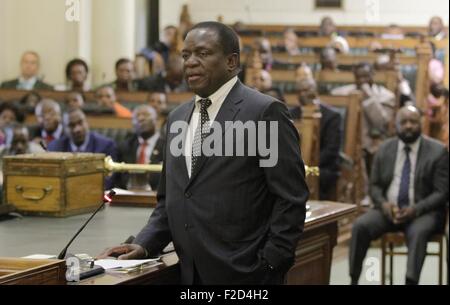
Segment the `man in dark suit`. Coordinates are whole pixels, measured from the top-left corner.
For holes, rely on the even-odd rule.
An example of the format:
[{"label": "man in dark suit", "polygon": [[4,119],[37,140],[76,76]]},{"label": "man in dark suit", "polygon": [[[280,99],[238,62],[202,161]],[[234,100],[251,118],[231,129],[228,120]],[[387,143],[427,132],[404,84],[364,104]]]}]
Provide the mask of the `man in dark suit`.
[{"label": "man in dark suit", "polygon": [[397,134],[398,138],[386,140],[381,146],[374,159],[370,185],[370,195],[374,208],[356,220],[353,226],[350,248],[350,275],[353,284],[357,284],[360,276],[363,261],[371,241],[381,237],[384,233],[394,231],[404,231],[408,248],[407,270],[405,284],[418,284],[425,256],[428,240],[435,232],[443,232],[445,217],[445,205],[448,200],[448,178],[449,162],[447,149],[441,143],[421,135],[421,116],[419,110],[413,106],[409,105],[399,109],[396,119]]},{"label": "man in dark suit", "polygon": [[339,176],[339,154],[342,135],[341,124],[342,119],[339,113],[333,108],[321,102],[318,97],[316,82],[310,77],[297,80],[299,106],[290,109],[290,113],[294,119],[301,119],[301,107],[314,104],[319,105],[321,115],[320,124],[320,153],[319,166],[320,170],[319,183],[319,196],[320,200],[330,200],[336,185],[337,180]]},{"label": "man in dark suit", "polygon": [[38,125],[30,127],[30,136],[33,142],[39,143],[42,139],[47,146],[53,141],[60,138],[64,135],[64,128],[62,122],[61,108],[59,104],[55,101],[51,99],[44,99],[36,105],[35,110],[35,115],[38,121]]},{"label": "man in dark suit", "polygon": [[[182,284],[283,284],[285,274],[293,264],[298,241],[302,232],[305,218],[305,204],[309,194],[305,179],[304,165],[300,154],[298,134],[284,104],[245,86],[238,80],[239,64],[239,47],[237,35],[229,27],[217,22],[203,22],[193,27],[185,38],[183,52],[185,77],[190,88],[197,95],[193,101],[181,105],[169,114],[164,164],[158,191],[158,204],[148,223],[141,231],[132,244],[107,249],[100,257],[116,255],[122,260],[157,255],[172,240],[180,262]],[[252,155],[249,148],[241,157],[232,154],[207,156],[206,144],[209,139],[210,125],[221,140],[226,123],[260,123],[261,143],[277,134],[278,154],[275,164],[265,164],[271,157],[259,150]],[[268,122],[278,127],[269,135],[263,125]],[[243,138],[232,138],[231,143],[236,147]]]},{"label": "man in dark suit", "polygon": [[[133,164],[159,164],[163,162],[164,140],[156,129],[157,123],[157,114],[154,108],[148,105],[141,105],[134,109],[132,119],[135,132],[128,135],[124,142],[119,144],[118,153],[118,161]],[[114,178],[116,187],[128,189],[128,184],[130,181],[130,174],[126,173],[117,173]],[[153,173],[149,175],[149,183],[152,189],[156,190],[158,186],[160,175]]]},{"label": "man in dark suit", "polygon": [[21,69],[21,75],[19,78],[12,80],[3,82],[0,86],[0,88],[16,89],[27,90],[34,90],[38,89],[49,90],[53,90],[52,86],[45,83],[38,79],[39,66],[40,62],[39,56],[36,52],[30,51],[26,51],[22,56],[20,65]]},{"label": "man in dark suit", "polygon": [[[85,115],[82,110],[76,109],[70,111],[67,116],[67,120],[65,124],[68,134],[58,139],[51,142],[48,146],[48,151],[63,152],[81,152],[102,153],[106,155],[111,156],[113,160],[117,160],[117,148],[114,141],[95,132],[89,131],[89,126]],[[105,182],[105,188],[110,188],[112,185],[112,179],[107,178]]]}]

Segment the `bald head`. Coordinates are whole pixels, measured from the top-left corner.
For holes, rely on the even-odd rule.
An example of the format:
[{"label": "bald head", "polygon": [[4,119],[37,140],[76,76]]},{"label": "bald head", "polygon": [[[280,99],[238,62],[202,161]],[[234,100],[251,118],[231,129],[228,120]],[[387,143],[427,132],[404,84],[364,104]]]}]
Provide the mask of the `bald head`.
[{"label": "bald head", "polygon": [[431,36],[435,36],[442,32],[444,28],[444,24],[442,18],[438,16],[435,16],[431,18],[429,24],[429,35]]},{"label": "bald head", "polygon": [[416,107],[412,105],[407,105],[398,110],[396,117],[396,128],[398,137],[406,144],[409,144],[414,142],[420,137],[421,133],[421,114],[420,110]]}]

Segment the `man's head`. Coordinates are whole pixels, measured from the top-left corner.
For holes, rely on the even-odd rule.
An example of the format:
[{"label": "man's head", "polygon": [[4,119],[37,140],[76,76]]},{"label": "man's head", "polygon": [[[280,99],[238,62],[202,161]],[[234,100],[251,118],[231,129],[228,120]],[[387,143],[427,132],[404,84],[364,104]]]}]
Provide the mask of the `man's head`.
[{"label": "man's head", "polygon": [[232,29],[225,25],[217,22],[203,22],[196,25],[187,33],[182,52],[182,56],[184,60],[184,70],[185,78],[191,90],[202,97],[207,97],[213,93],[229,80],[238,74],[239,70],[239,43],[237,35]]},{"label": "man's head", "polygon": [[335,70],[337,66],[337,58],[336,51],[334,48],[330,47],[326,47],[321,50],[320,54],[320,58],[321,66],[322,70]]},{"label": "man's head", "polygon": [[82,110],[78,109],[69,112],[65,122],[66,128],[68,132],[71,139],[76,146],[81,146],[84,142],[89,131],[89,126],[85,115]]},{"label": "man's head", "polygon": [[264,92],[272,88],[272,78],[269,72],[265,70],[261,69],[257,69],[253,75],[252,79],[253,87],[261,92]]},{"label": "man's head", "polygon": [[29,109],[35,109],[36,105],[42,100],[42,98],[38,92],[32,91],[23,96],[19,102],[20,106],[24,106]]},{"label": "man's head", "polygon": [[84,105],[85,99],[82,93],[77,91],[72,91],[67,94],[65,102],[68,110],[79,109],[81,109]]},{"label": "man's head", "polygon": [[0,104],[0,129],[10,125],[14,123],[15,122],[23,120],[23,115],[20,111],[14,104],[6,102]]},{"label": "man's head", "polygon": [[364,84],[368,84],[368,85],[372,86],[373,82],[374,73],[373,66],[368,63],[365,62],[357,64],[354,68],[354,72],[355,82],[358,89],[361,89]]},{"label": "man's head", "polygon": [[266,65],[271,64],[273,60],[271,45],[270,41],[266,38],[259,38],[255,40],[254,45],[254,49],[259,52],[264,68]]},{"label": "man's head", "polygon": [[116,101],[116,95],[114,89],[110,86],[107,85],[99,87],[95,93],[95,95],[98,105],[102,107],[113,108]]},{"label": "man's head", "polygon": [[336,32],[336,27],[334,22],[332,18],[328,16],[325,16],[321,21],[320,28],[320,32],[322,36],[330,36]]},{"label": "man's head", "polygon": [[419,109],[412,105],[407,105],[398,110],[396,117],[396,126],[397,136],[406,144],[410,144],[416,141],[420,137],[421,133],[421,113]]},{"label": "man's head", "polygon": [[298,99],[300,103],[302,106],[306,106],[314,103],[314,102],[317,98],[317,88],[315,80],[311,77],[307,77],[307,78],[302,79],[297,82],[298,95]]},{"label": "man's head", "polygon": [[311,68],[305,63],[301,63],[299,67],[296,70],[295,77],[296,83],[297,83],[305,79],[312,78],[313,78],[313,76]]},{"label": "man's head", "polygon": [[430,36],[435,36],[441,32],[444,28],[444,24],[442,18],[438,16],[435,16],[430,19],[429,24],[428,30]]},{"label": "man's head", "polygon": [[159,116],[161,113],[167,109],[167,95],[163,92],[154,92],[149,94],[148,99],[148,104],[154,108]]},{"label": "man's head", "polygon": [[53,100],[49,99],[44,99],[35,107],[35,114],[38,121],[41,125],[43,129],[47,132],[51,134],[56,130],[61,122],[61,109],[58,103]]},{"label": "man's head", "polygon": [[75,86],[82,86],[87,79],[87,77],[89,70],[87,63],[81,59],[76,58],[72,60],[67,64],[66,69],[66,76],[67,80],[71,81]]},{"label": "man's head", "polygon": [[162,42],[170,49],[176,49],[176,47],[178,43],[178,31],[177,27],[173,26],[174,25],[169,25],[164,28],[161,38],[161,42]]},{"label": "man's head", "polygon": [[26,79],[37,76],[39,70],[40,60],[39,56],[36,52],[32,51],[26,51],[22,56],[20,65],[21,69],[21,75]]},{"label": "man's head", "polygon": [[117,82],[122,83],[128,83],[132,81],[133,80],[134,72],[134,65],[132,61],[130,59],[126,58],[121,58],[116,62],[115,69],[116,74]]},{"label": "man's head", "polygon": [[28,148],[29,144],[29,132],[26,126],[19,124],[18,124],[13,127],[12,132],[11,151],[13,155],[23,154],[27,153]]},{"label": "man's head", "polygon": [[152,107],[148,105],[140,105],[134,109],[133,114],[132,120],[135,131],[138,135],[146,139],[150,137],[154,134],[157,122],[157,115],[156,110]]},{"label": "man's head", "polygon": [[181,84],[183,80],[183,59],[180,55],[180,54],[176,52],[173,52],[169,55],[167,63],[165,81],[173,88],[175,88]]}]

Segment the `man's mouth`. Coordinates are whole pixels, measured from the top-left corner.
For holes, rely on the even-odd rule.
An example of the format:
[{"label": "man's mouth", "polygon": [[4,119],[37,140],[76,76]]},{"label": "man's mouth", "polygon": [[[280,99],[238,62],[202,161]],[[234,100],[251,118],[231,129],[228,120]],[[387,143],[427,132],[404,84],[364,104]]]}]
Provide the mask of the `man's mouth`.
[{"label": "man's mouth", "polygon": [[190,82],[195,82],[199,80],[202,76],[201,74],[188,74],[187,77],[187,81]]}]

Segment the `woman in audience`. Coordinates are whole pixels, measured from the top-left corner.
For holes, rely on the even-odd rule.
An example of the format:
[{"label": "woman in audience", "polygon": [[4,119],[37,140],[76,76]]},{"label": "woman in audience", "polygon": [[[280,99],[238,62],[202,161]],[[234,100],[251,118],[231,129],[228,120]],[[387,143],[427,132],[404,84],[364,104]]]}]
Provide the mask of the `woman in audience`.
[{"label": "woman in audience", "polygon": [[90,86],[88,85],[87,81],[89,70],[87,63],[83,59],[76,58],[68,62],[66,66],[65,72],[67,84],[62,86],[55,86],[55,90],[67,91],[71,90],[76,91],[85,92],[90,90]]},{"label": "woman in audience", "polygon": [[33,113],[36,106],[42,99],[41,95],[37,92],[35,91],[31,91],[33,92],[28,93],[21,98],[18,105],[26,111],[24,112]]},{"label": "woman in audience", "polygon": [[106,108],[111,110],[115,113],[117,117],[126,118],[131,118],[132,114],[130,110],[119,103],[117,100],[116,94],[111,86],[105,85],[98,88],[95,94],[97,102],[100,107]]}]

